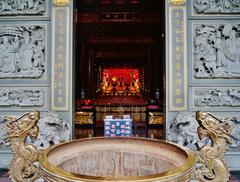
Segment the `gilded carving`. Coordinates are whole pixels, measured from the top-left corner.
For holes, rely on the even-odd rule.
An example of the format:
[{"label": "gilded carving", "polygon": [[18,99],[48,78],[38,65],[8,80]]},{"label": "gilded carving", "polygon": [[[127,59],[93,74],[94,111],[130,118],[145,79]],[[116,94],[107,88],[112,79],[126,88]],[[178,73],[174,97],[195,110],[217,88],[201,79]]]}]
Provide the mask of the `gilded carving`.
[{"label": "gilded carving", "polygon": [[148,113],[149,117],[148,115],[149,122],[148,120],[149,124],[164,124],[164,117],[162,113],[156,112],[150,112]]},{"label": "gilded carving", "polygon": [[200,25],[196,25],[193,27],[195,36],[194,39],[194,76],[197,78],[240,78],[240,37],[239,24],[221,24],[217,25],[209,24],[202,24]]},{"label": "gilded carving", "polygon": [[7,121],[6,126],[7,133],[7,137],[11,144],[14,156],[10,164],[9,175],[10,179],[14,182],[20,182],[27,181],[32,182],[39,178],[39,169],[34,163],[38,161],[39,156],[39,152],[37,151],[36,147],[31,144],[25,144],[26,137],[30,137],[32,139],[36,139],[39,132],[38,126],[36,126],[38,122],[40,117],[40,113],[38,111],[35,111],[25,114],[19,118],[15,118],[9,117],[6,118]]},{"label": "gilded carving", "polygon": [[69,1],[71,0],[53,0],[53,4],[56,6],[65,6],[69,5]]},{"label": "gilded carving", "polygon": [[198,89],[194,89],[194,106],[197,107],[239,107],[240,105],[240,88],[200,88]]},{"label": "gilded carving", "polygon": [[197,14],[227,14],[240,13],[240,0],[203,0],[193,0],[193,5],[194,9]]},{"label": "gilded carving", "polygon": [[82,125],[83,124],[93,124],[93,113],[91,112],[76,112],[75,119],[75,123],[78,124]]},{"label": "gilded carving", "polygon": [[7,78],[40,78],[45,70],[46,50],[45,46],[47,41],[45,40],[46,34],[45,26],[35,25],[13,26],[7,25],[0,25],[0,51],[1,49],[0,56],[0,79]]},{"label": "gilded carving", "polygon": [[44,91],[42,90],[24,89],[0,89],[0,106],[42,106],[44,101]]},{"label": "gilded carving", "polygon": [[224,160],[224,155],[227,149],[229,144],[231,144],[231,137],[230,135],[232,131],[232,127],[228,122],[223,122],[214,116],[208,113],[198,111],[196,114],[196,118],[200,126],[197,128],[198,135],[201,140],[208,137],[211,141],[211,145],[207,145],[203,146],[197,154],[197,160],[202,166],[198,167],[195,173],[195,178],[199,181],[205,182],[209,181],[224,182],[228,181],[230,176],[229,169]]},{"label": "gilded carving", "polygon": [[15,16],[19,15],[23,16],[40,15],[44,15],[46,11],[46,0],[7,0],[0,0],[0,16]]},{"label": "gilded carving", "polygon": [[170,0],[169,4],[175,6],[181,5],[185,5],[186,4],[186,0]]}]

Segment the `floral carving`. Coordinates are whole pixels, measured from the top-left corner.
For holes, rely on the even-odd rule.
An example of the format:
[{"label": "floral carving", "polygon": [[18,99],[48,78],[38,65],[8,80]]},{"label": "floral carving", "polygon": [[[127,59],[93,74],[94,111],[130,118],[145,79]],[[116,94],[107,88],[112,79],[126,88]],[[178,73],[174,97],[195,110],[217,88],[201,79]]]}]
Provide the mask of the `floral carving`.
[{"label": "floral carving", "polygon": [[222,89],[216,88],[203,88],[199,89],[195,89],[194,92],[194,106],[197,107],[239,107],[240,105],[240,89],[238,88],[220,88]]},{"label": "floral carving", "polygon": [[0,106],[42,106],[44,101],[44,91],[40,90],[24,89],[0,89]]}]

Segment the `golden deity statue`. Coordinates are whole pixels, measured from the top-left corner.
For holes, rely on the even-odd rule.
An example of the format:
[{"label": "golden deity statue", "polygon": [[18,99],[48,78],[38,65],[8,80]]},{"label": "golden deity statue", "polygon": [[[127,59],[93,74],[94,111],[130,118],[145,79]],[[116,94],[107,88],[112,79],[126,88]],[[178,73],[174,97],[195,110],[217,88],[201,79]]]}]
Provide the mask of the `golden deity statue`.
[{"label": "golden deity statue", "polygon": [[126,93],[126,87],[122,78],[119,78],[116,86],[116,94],[118,95],[122,95]]},{"label": "golden deity statue", "polygon": [[102,88],[103,94],[109,95],[112,94],[113,88],[114,88],[110,80],[108,79],[110,78],[105,78],[103,82],[103,84]]},{"label": "golden deity statue", "polygon": [[132,81],[129,86],[129,90],[130,94],[136,94],[140,92],[139,81],[134,77],[136,76],[133,76]]}]

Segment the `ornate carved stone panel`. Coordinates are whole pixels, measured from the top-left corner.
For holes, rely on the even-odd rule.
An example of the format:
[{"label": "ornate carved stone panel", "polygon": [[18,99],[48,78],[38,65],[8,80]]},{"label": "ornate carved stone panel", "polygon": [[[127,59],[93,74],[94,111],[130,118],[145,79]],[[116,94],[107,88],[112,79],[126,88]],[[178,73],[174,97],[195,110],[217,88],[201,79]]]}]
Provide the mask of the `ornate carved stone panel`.
[{"label": "ornate carved stone panel", "polygon": [[0,0],[0,16],[15,16],[19,15],[24,16],[29,16],[33,15],[36,16],[36,15],[40,16],[45,15],[46,11],[46,1],[48,0]]},{"label": "ornate carved stone panel", "polygon": [[193,7],[194,13],[199,14],[229,14],[240,13],[240,0],[193,0]]},{"label": "ornate carved stone panel", "polygon": [[175,142],[178,144],[182,145],[191,149],[196,150],[202,146],[203,146],[204,143],[200,140],[199,139],[197,133],[197,127],[199,126],[196,120],[195,116],[195,112],[179,112],[175,117],[171,123],[171,124],[169,127],[167,137],[168,135],[168,140]]},{"label": "ornate carved stone panel", "polygon": [[1,114],[0,117],[0,145],[5,144],[4,138],[5,138],[6,133],[4,127],[4,118]]},{"label": "ornate carved stone panel", "polygon": [[194,106],[197,107],[239,107],[240,105],[240,88],[238,87],[234,88],[194,88]]},{"label": "ornate carved stone panel", "polygon": [[43,90],[29,89],[18,89],[20,88],[11,89],[9,88],[5,89],[0,88],[0,106],[18,106],[22,107],[29,106],[43,106],[44,102],[44,96],[45,94]]},{"label": "ornate carved stone panel", "polygon": [[240,28],[239,30],[240,24],[220,24],[216,25],[212,24],[194,24],[193,27],[193,42],[194,64],[194,74],[195,78],[240,78]]},{"label": "ornate carved stone panel", "polygon": [[45,70],[46,64],[46,26],[42,25],[24,25],[20,26],[16,25],[1,25],[0,28],[0,79],[15,78],[40,78]]}]

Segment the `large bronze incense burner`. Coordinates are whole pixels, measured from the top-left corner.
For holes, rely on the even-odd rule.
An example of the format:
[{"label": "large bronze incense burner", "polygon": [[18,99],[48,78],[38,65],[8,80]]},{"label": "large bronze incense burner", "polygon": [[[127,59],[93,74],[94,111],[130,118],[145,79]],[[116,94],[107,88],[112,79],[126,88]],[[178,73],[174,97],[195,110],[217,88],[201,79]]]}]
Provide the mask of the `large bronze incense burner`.
[{"label": "large bronze incense burner", "polygon": [[60,181],[64,179],[69,179],[65,181],[101,181],[105,180],[110,181],[189,181],[193,176],[195,158],[194,153],[183,149],[174,144],[163,141],[153,140],[141,138],[89,138],[65,143],[54,147],[42,153],[40,159],[41,169],[41,173],[44,179],[54,178],[55,180]]},{"label": "large bronze incense burner", "polygon": [[[29,136],[34,139],[37,135],[38,131],[37,123],[39,119],[39,111],[28,113],[19,118],[9,118],[6,127],[8,134],[8,138],[11,142],[14,156],[11,163],[9,173],[11,181],[20,182],[25,181],[30,182],[35,181],[40,175],[45,181],[49,182],[106,181],[157,181],[182,182],[189,181],[194,178],[199,181],[226,182],[229,178],[229,171],[224,161],[223,156],[231,140],[230,136],[232,128],[228,123],[220,120],[211,114],[203,112],[197,112],[196,117],[199,123],[198,133],[200,139],[207,137],[212,141],[211,145],[203,146],[199,152],[194,152],[169,142],[143,138],[95,138],[76,140],[56,145],[46,150],[39,151],[32,145],[25,143],[25,139]],[[39,160],[39,168],[35,163]],[[200,164],[196,167],[196,162]]]}]

